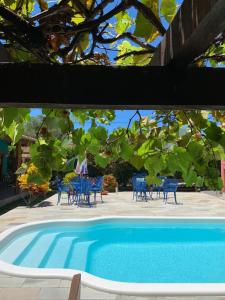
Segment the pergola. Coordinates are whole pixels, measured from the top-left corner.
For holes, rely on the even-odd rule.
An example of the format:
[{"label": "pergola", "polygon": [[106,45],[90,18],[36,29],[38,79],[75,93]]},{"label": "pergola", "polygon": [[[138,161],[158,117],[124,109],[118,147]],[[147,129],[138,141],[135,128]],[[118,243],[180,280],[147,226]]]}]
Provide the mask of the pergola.
[{"label": "pergola", "polygon": [[[194,67],[190,65],[195,59],[207,50],[214,40],[225,28],[225,0],[184,0],[183,3],[155,53],[150,66],[140,67],[85,66],[77,65],[60,65],[19,63],[4,62],[0,64],[1,91],[0,96],[0,106],[35,107],[43,107],[47,106],[64,108],[68,107],[89,108],[96,107],[100,109],[115,108],[124,108],[131,109],[135,108],[168,109],[188,109],[192,108],[207,109],[225,109],[225,95],[224,91],[225,79],[225,68],[218,68]],[[2,47],[0,53],[3,61],[9,60]]]}]

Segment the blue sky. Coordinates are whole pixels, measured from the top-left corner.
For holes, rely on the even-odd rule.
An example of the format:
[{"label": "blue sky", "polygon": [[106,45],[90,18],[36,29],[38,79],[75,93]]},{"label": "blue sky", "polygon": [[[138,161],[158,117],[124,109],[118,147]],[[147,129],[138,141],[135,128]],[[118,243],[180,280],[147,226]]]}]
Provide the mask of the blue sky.
[{"label": "blue sky", "polygon": [[[108,126],[107,127],[109,131],[111,131],[116,128],[121,127],[127,127],[129,120],[133,115],[135,112],[135,110],[126,110],[120,111],[122,110],[116,110],[116,117],[114,121]],[[37,109],[32,109],[31,112],[31,116],[36,116],[42,114],[41,109]],[[141,115],[144,116],[149,116],[154,112],[151,110],[140,110]],[[89,128],[90,124],[90,122],[87,122],[85,129]],[[133,120],[138,120],[138,116],[135,116]]]}]

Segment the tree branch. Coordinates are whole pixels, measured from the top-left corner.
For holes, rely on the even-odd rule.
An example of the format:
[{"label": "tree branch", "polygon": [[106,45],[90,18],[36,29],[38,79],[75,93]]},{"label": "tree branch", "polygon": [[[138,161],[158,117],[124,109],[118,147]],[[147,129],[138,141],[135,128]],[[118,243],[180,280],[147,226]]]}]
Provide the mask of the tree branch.
[{"label": "tree branch", "polygon": [[124,33],[122,34],[117,36],[113,38],[105,38],[100,35],[97,36],[97,39],[99,43],[105,44],[109,44],[125,38],[127,38],[134,42],[143,48],[145,48],[151,50],[153,54],[154,53],[156,48],[148,44],[141,41],[136,37],[130,33]]},{"label": "tree branch", "polygon": [[120,59],[123,59],[131,55],[142,55],[147,54],[151,54],[153,53],[149,50],[133,50],[135,51],[131,51],[118,56],[115,58],[113,59],[116,61]]}]

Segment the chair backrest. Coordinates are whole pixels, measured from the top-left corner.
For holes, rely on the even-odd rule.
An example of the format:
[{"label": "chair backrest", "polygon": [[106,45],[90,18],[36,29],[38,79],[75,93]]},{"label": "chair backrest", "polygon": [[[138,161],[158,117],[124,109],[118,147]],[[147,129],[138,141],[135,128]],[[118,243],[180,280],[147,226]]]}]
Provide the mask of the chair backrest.
[{"label": "chair backrest", "polygon": [[81,189],[80,192],[86,194],[91,192],[92,184],[92,183],[89,179],[85,178],[82,178],[81,181],[81,186],[80,184]]},{"label": "chair backrest", "polygon": [[57,185],[58,192],[67,192],[67,193],[71,190],[71,186],[69,184],[59,183]]},{"label": "chair backrest", "polygon": [[176,179],[168,179],[168,178],[164,181],[163,186],[164,191],[167,191],[176,192],[178,187],[178,180]]},{"label": "chair backrest", "polygon": [[96,177],[95,187],[101,189],[103,188],[103,176],[100,176]]},{"label": "chair backrest", "polygon": [[70,184],[75,191],[78,192],[81,190],[81,181],[79,180],[75,180],[77,181],[71,181]]},{"label": "chair backrest", "polygon": [[[132,179],[132,185],[134,190],[137,190],[137,186],[138,184],[138,189],[144,188],[147,184],[145,178],[145,174],[144,176],[136,175],[137,176],[133,176]],[[141,186],[142,183],[142,188]]]},{"label": "chair backrest", "polygon": [[135,188],[136,192],[142,192],[147,190],[147,182],[145,181],[136,181]]}]

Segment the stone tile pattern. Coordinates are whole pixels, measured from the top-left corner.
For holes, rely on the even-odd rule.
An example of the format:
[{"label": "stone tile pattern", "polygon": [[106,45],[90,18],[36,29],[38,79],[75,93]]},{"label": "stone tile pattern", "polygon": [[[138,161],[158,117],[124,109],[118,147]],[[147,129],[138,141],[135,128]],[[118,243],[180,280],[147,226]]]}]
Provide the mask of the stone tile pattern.
[{"label": "stone tile pattern", "polygon": [[[84,207],[68,206],[66,198],[62,199],[62,204],[56,207],[57,195],[52,196],[33,208],[27,208],[23,206],[18,207],[1,216],[0,217],[0,232],[15,225],[33,221],[70,218],[87,218],[99,216],[157,216],[161,217],[166,216],[217,216],[225,217],[225,195],[213,192],[185,193],[180,192],[177,196],[179,205],[175,205],[172,197],[168,199],[168,204],[164,205],[161,199],[156,198],[156,195],[153,195],[154,200],[144,201],[138,201],[132,200],[132,192],[122,192],[118,194],[112,193],[104,197],[104,203],[99,199],[96,204],[92,208]],[[65,280],[51,279],[53,280],[41,280],[11,277],[0,273],[0,300],[65,300],[68,298],[70,282]],[[119,295],[106,293],[82,286],[81,291],[81,299],[84,300],[220,300],[225,300],[225,297],[213,297],[209,296],[201,297],[142,297]]]}]

